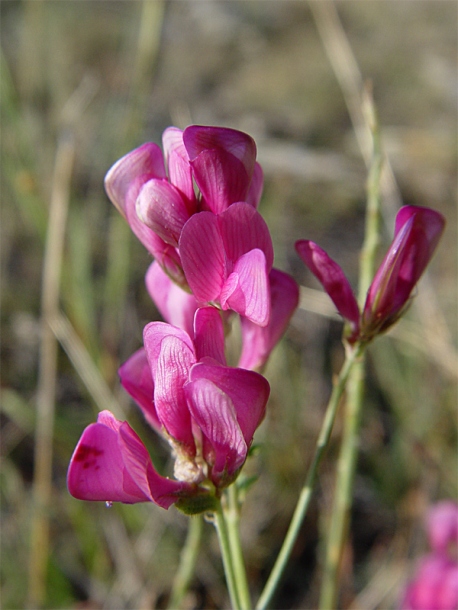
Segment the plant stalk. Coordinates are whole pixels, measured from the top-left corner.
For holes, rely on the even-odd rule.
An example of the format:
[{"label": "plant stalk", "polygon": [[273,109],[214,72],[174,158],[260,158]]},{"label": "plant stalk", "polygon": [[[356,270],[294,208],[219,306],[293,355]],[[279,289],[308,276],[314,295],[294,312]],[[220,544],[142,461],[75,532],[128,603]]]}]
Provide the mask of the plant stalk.
[{"label": "plant stalk", "polygon": [[201,515],[197,515],[189,518],[188,533],[187,538],[184,546],[181,552],[179,566],[174,578],[169,602],[167,606],[168,610],[177,610],[179,609],[189,587],[193,574],[201,542],[203,521]]},{"label": "plant stalk", "polygon": [[279,554],[256,606],[256,610],[265,610],[269,605],[278,586],[288,561],[309,506],[317,476],[319,465],[328,446],[341,398],[346,387],[349,376],[354,366],[360,359],[364,350],[364,346],[359,344],[353,348],[348,348],[345,362],[337,379],[334,384],[318,439],[315,447],[315,451],[288,530]]}]

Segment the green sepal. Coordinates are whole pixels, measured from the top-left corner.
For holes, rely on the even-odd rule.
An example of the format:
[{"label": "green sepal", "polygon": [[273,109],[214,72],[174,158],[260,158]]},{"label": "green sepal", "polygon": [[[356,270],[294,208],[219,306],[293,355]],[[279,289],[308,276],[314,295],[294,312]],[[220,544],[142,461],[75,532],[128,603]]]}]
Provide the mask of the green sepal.
[{"label": "green sepal", "polygon": [[207,512],[215,512],[218,508],[219,500],[214,496],[207,494],[201,494],[203,495],[198,495],[181,499],[175,503],[175,507],[186,515],[195,515]]}]

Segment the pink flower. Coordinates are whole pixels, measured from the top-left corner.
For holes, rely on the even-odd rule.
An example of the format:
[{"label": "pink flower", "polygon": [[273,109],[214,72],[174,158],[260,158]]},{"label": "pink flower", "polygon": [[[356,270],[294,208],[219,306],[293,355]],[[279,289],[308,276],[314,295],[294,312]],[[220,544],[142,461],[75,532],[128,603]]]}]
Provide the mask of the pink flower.
[{"label": "pink flower", "polygon": [[427,514],[427,519],[426,524],[429,542],[432,549],[438,552],[448,552],[449,547],[455,546],[455,550],[458,550],[458,504],[450,500],[444,500],[434,505]]},{"label": "pink flower", "polygon": [[410,297],[413,290],[433,255],[445,226],[445,220],[442,215],[432,209],[413,206],[405,206],[399,210],[396,219],[394,239],[370,286],[362,314],[360,314],[356,299],[348,281],[339,265],[334,261],[314,242],[301,240],[296,243],[296,249],[304,262],[319,280],[333,301],[338,311],[349,322],[350,330],[347,337],[349,342],[362,341],[369,341],[378,334],[387,330],[398,320],[410,303]]},{"label": "pink flower", "polygon": [[[233,309],[257,324],[266,325],[270,315],[267,276],[272,266],[273,252],[270,235],[266,224],[256,210],[262,191],[263,180],[262,171],[256,160],[256,148],[251,136],[235,130],[215,127],[190,126],[184,132],[172,126],[164,132],[163,143],[168,176],[160,148],[154,144],[146,144],[128,154],[115,164],[105,178],[107,195],[124,215],[137,236],[153,255],[168,276],[182,288],[190,287],[200,305],[217,304],[224,310]],[[200,189],[199,197],[194,194],[193,179]]]},{"label": "pink flower", "polygon": [[426,520],[426,527],[432,552],[421,559],[414,577],[406,588],[401,605],[402,610],[458,610],[458,564],[456,560],[456,555],[458,539],[458,506],[455,502],[446,500],[434,505],[428,513]]},{"label": "pink flower", "polygon": [[413,580],[408,586],[405,592],[401,605],[402,610],[458,610],[458,564],[442,554],[433,553],[426,556],[421,560]]},{"label": "pink flower", "polygon": [[223,327],[219,311],[210,307],[197,310],[195,317],[193,339],[181,329],[162,322],[154,322],[147,325],[144,332],[144,348],[135,353],[120,369],[121,382],[140,407],[149,423],[170,443],[175,455],[175,481],[161,476],[154,469],[144,446],[127,424],[111,419],[105,414],[103,420],[86,428],[71,460],[68,477],[69,490],[76,498],[108,501],[135,502],[152,501],[167,508],[172,502],[191,513],[208,509],[209,504],[202,501],[211,496],[209,489],[214,486],[217,490],[226,487],[235,479],[246,458],[255,430],[263,419],[270,387],[263,377],[255,372],[226,366]]}]

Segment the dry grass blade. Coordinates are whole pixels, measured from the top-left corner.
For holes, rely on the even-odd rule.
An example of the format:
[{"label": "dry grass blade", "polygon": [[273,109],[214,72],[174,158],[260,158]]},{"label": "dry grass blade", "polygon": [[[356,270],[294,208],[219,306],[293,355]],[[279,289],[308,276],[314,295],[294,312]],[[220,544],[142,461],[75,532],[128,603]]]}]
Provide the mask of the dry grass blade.
[{"label": "dry grass blade", "polygon": [[50,326],[56,338],[63,348],[93,399],[99,410],[109,409],[118,418],[124,417],[124,411],[120,403],[114,397],[95,364],[91,358],[88,351],[74,329],[67,317],[61,312],[56,312],[49,321]]},{"label": "dry grass blade", "polygon": [[35,464],[33,490],[33,509],[31,527],[31,548],[29,562],[29,602],[31,606],[41,605],[45,598],[45,579],[48,555],[49,535],[49,513],[51,496],[52,457],[57,367],[57,343],[49,323],[58,308],[60,278],[66,221],[68,208],[71,178],[74,159],[74,141],[68,134],[60,139],[56,154],[44,264],[43,268],[42,299],[42,319],[39,376],[37,398],[37,420],[35,434]]}]

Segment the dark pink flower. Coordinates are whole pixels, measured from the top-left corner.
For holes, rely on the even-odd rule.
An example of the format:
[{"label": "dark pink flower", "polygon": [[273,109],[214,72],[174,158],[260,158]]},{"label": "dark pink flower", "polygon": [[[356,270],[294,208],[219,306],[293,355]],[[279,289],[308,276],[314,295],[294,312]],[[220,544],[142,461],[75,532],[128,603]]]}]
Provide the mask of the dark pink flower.
[{"label": "dark pink flower", "polygon": [[323,285],[340,313],[350,323],[350,331],[347,338],[349,342],[368,341],[378,334],[385,331],[395,323],[407,307],[413,290],[433,255],[445,226],[445,219],[441,214],[428,208],[412,206],[405,206],[399,210],[396,218],[395,237],[370,286],[362,314],[360,314],[356,299],[348,281],[339,265],[334,261],[315,243],[302,239],[296,243],[296,249],[305,263]]},{"label": "dark pink flower", "polygon": [[255,431],[263,418],[269,393],[269,385],[263,377],[255,372],[226,366],[224,351],[224,334],[220,313],[215,308],[207,307],[196,311],[193,338],[183,330],[162,322],[152,322],[144,328],[144,348],[135,353],[120,369],[121,382],[140,407],[149,423],[171,444],[175,457],[175,480],[163,477],[154,470],[146,449],[127,423],[118,422],[107,412],[85,430],[71,460],[68,476],[69,491],[78,499],[132,502],[152,501],[166,508],[174,503],[187,512],[198,512],[208,509],[212,496],[209,487],[224,488],[235,479],[246,458]]}]

